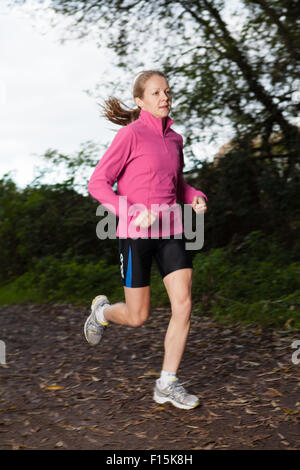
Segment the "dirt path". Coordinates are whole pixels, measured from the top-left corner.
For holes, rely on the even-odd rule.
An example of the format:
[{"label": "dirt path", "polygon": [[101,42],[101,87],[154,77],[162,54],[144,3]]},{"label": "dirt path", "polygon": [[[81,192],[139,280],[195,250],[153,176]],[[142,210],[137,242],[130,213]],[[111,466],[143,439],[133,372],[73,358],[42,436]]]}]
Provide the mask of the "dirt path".
[{"label": "dirt path", "polygon": [[167,309],[158,309],[152,312],[150,320],[143,326],[137,329],[110,324],[100,345],[94,348],[88,345],[83,336],[82,327],[87,314],[87,309],[70,306],[29,306],[0,307],[0,339],[6,343],[6,365],[0,365],[0,449],[66,449],[143,450],[242,449],[300,449],[299,421],[300,413],[300,365],[293,364],[291,343],[300,338],[300,333],[248,329],[234,325],[229,328],[215,324],[208,318],[193,317],[189,340],[179,374],[180,381],[191,381],[185,386],[200,397],[202,406],[190,411],[179,410],[171,405],[157,405],[152,399],[154,382],[160,371],[163,355],[163,341],[170,313]]}]

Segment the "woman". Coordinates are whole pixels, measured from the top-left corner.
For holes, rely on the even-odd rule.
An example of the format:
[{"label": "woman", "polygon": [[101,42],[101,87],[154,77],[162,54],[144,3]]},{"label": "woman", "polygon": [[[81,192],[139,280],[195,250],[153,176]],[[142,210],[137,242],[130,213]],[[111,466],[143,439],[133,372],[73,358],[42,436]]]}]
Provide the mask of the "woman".
[{"label": "woman", "polygon": [[[142,71],[135,82],[133,92],[136,109],[126,110],[121,106],[121,102],[113,98],[106,101],[105,114],[109,120],[123,126],[117,133],[112,143],[93,172],[88,187],[90,194],[118,217],[119,221],[116,234],[119,239],[120,268],[124,286],[125,302],[111,304],[105,295],[99,295],[92,301],[91,312],[84,325],[84,333],[87,340],[92,346],[98,344],[106,327],[110,322],[135,327],[141,326],[148,318],[150,311],[150,275],[152,258],[155,258],[170,300],[172,313],[164,341],[165,354],[160,378],[156,381],[153,399],[159,403],[171,402],[174,406],[184,409],[190,409],[200,405],[197,397],[189,394],[179,382],[176,375],[184,350],[190,326],[192,274],[192,260],[190,254],[186,251],[181,220],[172,212],[170,216],[167,236],[165,226],[161,227],[161,222],[165,208],[176,207],[176,201],[191,205],[196,212],[206,211],[205,195],[184,182],[182,170],[184,165],[183,156],[183,138],[169,127],[175,122],[169,117],[171,106],[171,92],[166,77],[159,71]],[[111,188],[116,179],[118,183],[118,196]],[[162,206],[162,210],[155,210],[154,204]]]}]

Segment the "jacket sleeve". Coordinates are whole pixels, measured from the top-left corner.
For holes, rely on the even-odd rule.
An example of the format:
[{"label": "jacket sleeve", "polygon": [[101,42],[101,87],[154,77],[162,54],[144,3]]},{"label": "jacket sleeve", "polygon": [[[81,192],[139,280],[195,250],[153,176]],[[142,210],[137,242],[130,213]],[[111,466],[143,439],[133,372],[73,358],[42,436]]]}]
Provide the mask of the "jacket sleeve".
[{"label": "jacket sleeve", "polygon": [[[113,191],[112,186],[122,171],[128,159],[134,148],[134,134],[132,130],[126,126],[120,129],[119,129],[111,144],[97,165],[91,176],[88,185],[88,190],[92,197],[104,205],[109,210],[113,211],[116,216],[120,218],[119,207],[119,196]],[[127,214],[131,203],[127,200]]]},{"label": "jacket sleeve", "polygon": [[180,162],[180,169],[178,174],[177,187],[177,201],[181,202],[185,204],[192,204],[194,196],[201,196],[207,200],[207,196],[201,191],[196,189],[188,184],[184,181],[183,172],[183,167],[185,166],[184,162],[183,149],[183,140],[181,135],[179,150]]}]

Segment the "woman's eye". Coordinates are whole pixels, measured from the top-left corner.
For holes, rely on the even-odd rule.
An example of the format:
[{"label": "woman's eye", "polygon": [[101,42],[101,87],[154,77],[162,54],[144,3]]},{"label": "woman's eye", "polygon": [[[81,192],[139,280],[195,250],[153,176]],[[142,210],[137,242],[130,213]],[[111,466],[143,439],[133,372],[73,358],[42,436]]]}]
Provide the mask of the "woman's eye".
[{"label": "woman's eye", "polygon": [[[156,95],[160,93],[157,91],[152,93],[154,94],[152,95]],[[171,95],[171,92],[170,91],[166,91],[166,94]]]}]

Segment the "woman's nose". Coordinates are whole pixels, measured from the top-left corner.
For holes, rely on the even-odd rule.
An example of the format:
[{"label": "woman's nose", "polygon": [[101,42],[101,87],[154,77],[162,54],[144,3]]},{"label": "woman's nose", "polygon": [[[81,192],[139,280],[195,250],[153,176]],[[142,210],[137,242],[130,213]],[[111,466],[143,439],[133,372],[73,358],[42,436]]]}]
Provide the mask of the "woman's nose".
[{"label": "woman's nose", "polygon": [[163,91],[161,93],[161,98],[165,100],[168,100],[169,98],[168,93]]}]

